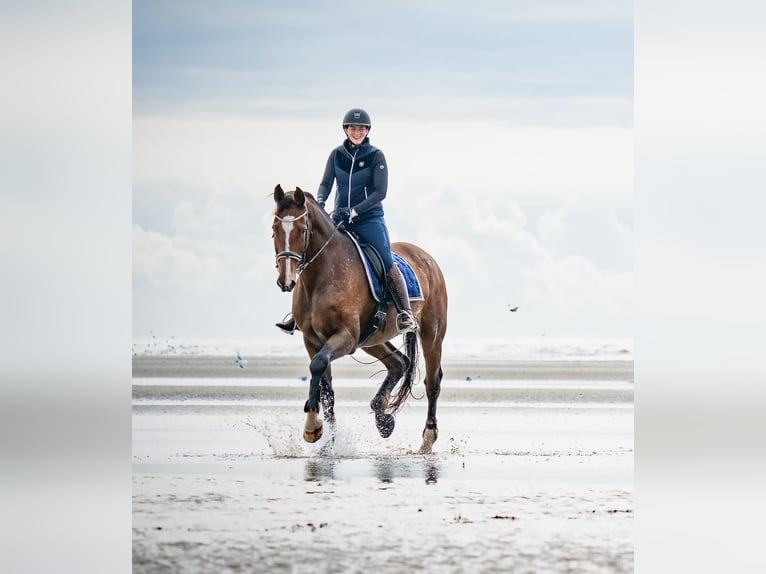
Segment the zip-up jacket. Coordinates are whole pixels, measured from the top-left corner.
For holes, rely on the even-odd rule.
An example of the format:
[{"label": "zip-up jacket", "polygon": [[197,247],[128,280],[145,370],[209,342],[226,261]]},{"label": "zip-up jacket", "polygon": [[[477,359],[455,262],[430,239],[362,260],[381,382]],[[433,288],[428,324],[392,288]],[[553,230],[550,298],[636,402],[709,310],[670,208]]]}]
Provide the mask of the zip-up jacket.
[{"label": "zip-up jacket", "polygon": [[337,182],[335,209],[344,208],[355,209],[358,215],[354,221],[362,221],[383,216],[382,201],[387,194],[388,169],[383,152],[369,143],[369,137],[356,147],[347,139],[330,154],[317,194],[317,199],[325,203],[332,190],[333,182]]}]

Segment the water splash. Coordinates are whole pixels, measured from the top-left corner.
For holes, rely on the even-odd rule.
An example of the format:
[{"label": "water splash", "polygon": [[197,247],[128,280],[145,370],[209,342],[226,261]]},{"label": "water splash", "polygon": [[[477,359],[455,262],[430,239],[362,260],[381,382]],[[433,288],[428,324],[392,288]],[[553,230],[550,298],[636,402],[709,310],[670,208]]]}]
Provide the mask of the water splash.
[{"label": "water splash", "polygon": [[299,458],[307,456],[307,452],[301,438],[302,430],[296,427],[292,420],[288,421],[286,417],[278,416],[271,419],[264,419],[253,423],[249,416],[244,424],[252,428],[261,434],[267,441],[271,449],[274,456],[280,458]]}]

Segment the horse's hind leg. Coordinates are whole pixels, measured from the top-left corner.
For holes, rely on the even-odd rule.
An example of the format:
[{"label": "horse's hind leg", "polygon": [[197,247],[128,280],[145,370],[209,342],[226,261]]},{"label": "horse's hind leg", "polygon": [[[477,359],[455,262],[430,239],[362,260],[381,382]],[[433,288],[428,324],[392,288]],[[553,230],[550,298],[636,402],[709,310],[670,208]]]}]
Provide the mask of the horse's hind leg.
[{"label": "horse's hind leg", "polygon": [[388,342],[377,346],[363,349],[367,353],[381,361],[387,369],[387,376],[371,401],[370,406],[375,416],[376,426],[381,437],[388,438],[394,430],[395,422],[393,415],[387,413],[391,392],[403,375],[406,367],[406,357],[392,344]]},{"label": "horse's hind leg", "polygon": [[428,405],[426,423],[423,433],[423,442],[417,454],[428,454],[432,452],[432,448],[438,437],[438,431],[436,413],[437,404],[443,374],[441,366],[442,345],[443,331],[441,336],[432,336],[427,339],[424,332],[421,340],[424,355],[426,372],[424,381]]}]

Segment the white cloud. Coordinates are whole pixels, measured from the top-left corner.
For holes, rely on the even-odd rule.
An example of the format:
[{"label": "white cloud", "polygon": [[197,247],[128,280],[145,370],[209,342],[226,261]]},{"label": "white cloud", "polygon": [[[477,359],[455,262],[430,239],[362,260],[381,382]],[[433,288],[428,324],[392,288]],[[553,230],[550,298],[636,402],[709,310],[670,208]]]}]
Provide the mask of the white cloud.
[{"label": "white cloud", "polygon": [[613,209],[603,197],[591,194],[581,195],[569,197],[563,204],[543,213],[537,224],[540,239],[543,245],[556,257],[583,256],[597,264],[601,268],[613,271],[624,271],[632,268],[633,260],[632,229],[627,225],[619,221]]},{"label": "white cloud", "polygon": [[[450,320],[454,330],[463,335],[505,336],[512,327],[514,336],[537,336],[543,332],[557,333],[561,336],[606,336],[617,333],[621,336],[629,336],[632,323],[632,272],[629,259],[630,232],[615,220],[614,212],[597,200],[593,203],[603,209],[593,209],[585,202],[588,221],[570,221],[561,216],[561,241],[566,240],[564,231],[575,241],[578,234],[590,234],[593,238],[582,242],[580,254],[552,251],[536,233],[536,221],[530,221],[526,212],[506,195],[469,195],[444,187],[440,192],[427,194],[426,199],[414,199],[409,210],[400,202],[395,210],[386,210],[393,240],[404,238],[420,245],[435,256],[445,274],[450,294]],[[603,245],[608,245],[616,259],[614,269],[604,266]],[[506,304],[521,305],[524,312],[510,315],[506,312]],[[570,213],[563,207],[561,213]]]},{"label": "white cloud", "polygon": [[196,243],[184,237],[173,238],[154,232],[147,232],[135,225],[133,231],[133,263],[134,275],[143,277],[167,296],[179,291],[192,291],[204,294],[212,293],[218,288],[214,279],[222,277],[226,259],[220,258],[220,253],[210,253],[210,244]]},{"label": "white cloud", "polygon": [[217,240],[180,235],[171,237],[160,233],[145,231],[139,226],[133,226],[133,278],[134,334],[145,334],[151,331],[180,336],[213,337],[250,336],[258,332],[255,318],[267,318],[275,309],[290,308],[287,298],[280,299],[275,283],[273,251],[267,234],[262,242],[247,249]]},{"label": "white cloud", "polygon": [[612,273],[604,271],[582,256],[571,256],[563,258],[542,260],[531,269],[534,279],[540,286],[545,300],[559,311],[572,310],[583,308],[605,312],[616,312],[622,317],[628,316],[631,307],[632,291],[632,272]]}]

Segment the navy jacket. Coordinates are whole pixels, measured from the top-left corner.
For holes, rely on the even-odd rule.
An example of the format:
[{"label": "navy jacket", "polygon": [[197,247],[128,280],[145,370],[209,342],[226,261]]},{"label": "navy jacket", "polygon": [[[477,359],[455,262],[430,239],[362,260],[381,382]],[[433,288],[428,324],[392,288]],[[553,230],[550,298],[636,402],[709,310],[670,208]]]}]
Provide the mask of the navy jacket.
[{"label": "navy jacket", "polygon": [[333,182],[338,182],[335,200],[335,209],[346,207],[355,209],[359,215],[353,221],[360,222],[375,218],[382,218],[384,212],[381,202],[386,197],[388,180],[388,169],[383,152],[369,143],[368,137],[360,145],[354,146],[348,139],[330,153],[317,194],[318,200],[325,203],[332,190]]}]

